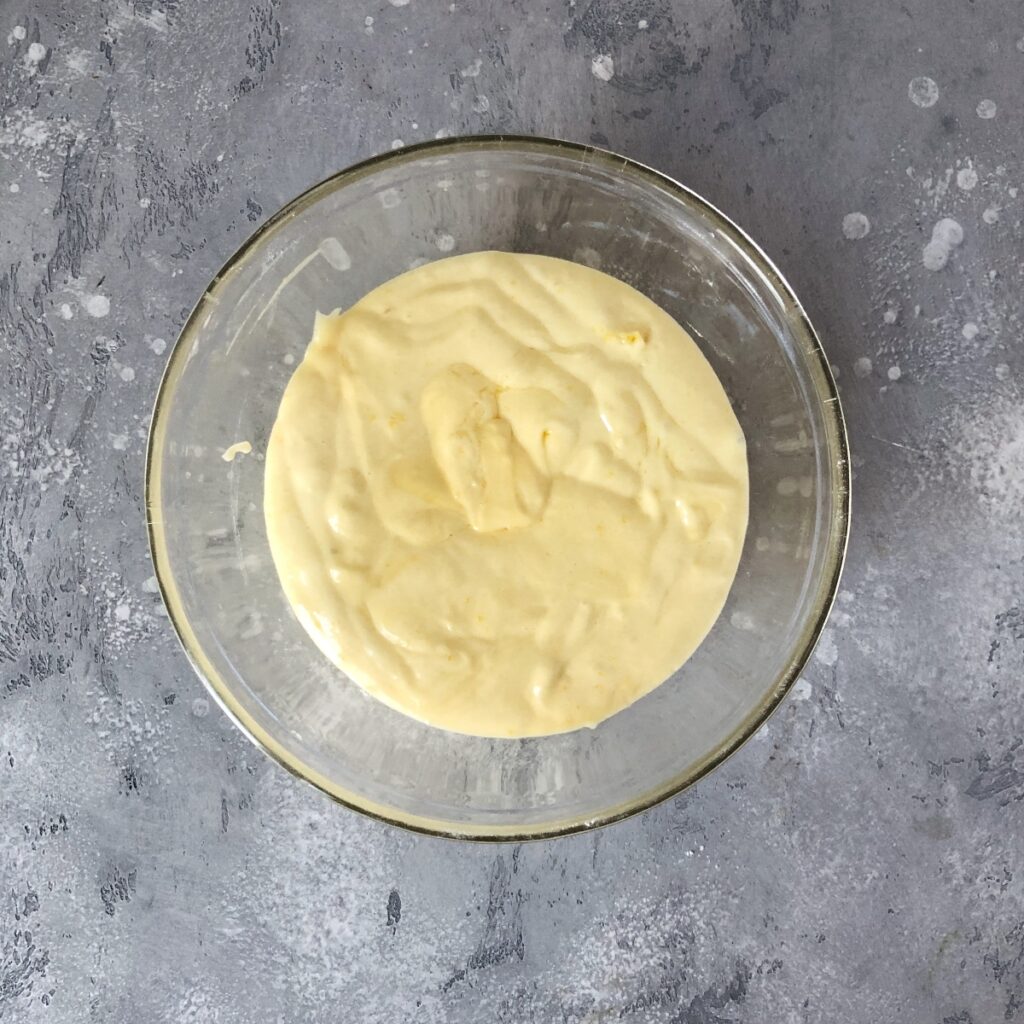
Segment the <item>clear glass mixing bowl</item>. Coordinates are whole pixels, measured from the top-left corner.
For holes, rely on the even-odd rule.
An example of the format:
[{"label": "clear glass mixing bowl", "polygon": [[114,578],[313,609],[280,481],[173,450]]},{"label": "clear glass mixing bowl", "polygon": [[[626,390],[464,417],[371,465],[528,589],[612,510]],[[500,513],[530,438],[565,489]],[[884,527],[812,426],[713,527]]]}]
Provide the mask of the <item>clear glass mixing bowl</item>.
[{"label": "clear glass mixing bowl", "polygon": [[[833,380],[816,336],[792,290],[752,241],[701,198],[658,173],[616,155],[562,142],[530,138],[476,137],[423,144],[360,164],[312,188],[262,225],[212,281],[181,333],[157,396],[147,468],[147,503],[157,578],[185,651],[218,702],[250,737],[287,768],[350,807],[409,828],[455,837],[517,839],[573,832],[616,820],[678,792],[718,765],[763,723],[798,675],[820,633],[836,590],[848,534],[849,482],[845,430]],[[425,261],[486,248],[547,254],[593,265],[639,288],[685,326],[708,356],[733,402],[749,443],[750,526],[735,585],[719,621],[694,657],[660,688],[597,728],[544,738],[495,740],[446,733],[409,719],[364,694],[320,654],[286,604],[270,555],[262,514],[263,452],[286,383],[311,337],[314,312],[346,307],[379,284]],[[253,452],[224,462],[223,451],[246,440]]]}]

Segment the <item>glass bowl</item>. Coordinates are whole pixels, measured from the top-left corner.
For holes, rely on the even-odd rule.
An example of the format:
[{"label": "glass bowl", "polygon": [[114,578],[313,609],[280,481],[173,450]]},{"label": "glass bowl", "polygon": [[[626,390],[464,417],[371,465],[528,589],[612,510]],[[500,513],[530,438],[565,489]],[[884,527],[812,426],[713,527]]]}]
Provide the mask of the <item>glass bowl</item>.
[{"label": "glass bowl", "polygon": [[[422,144],[367,161],[316,185],[268,220],[216,275],[183,328],[156,399],[147,463],[147,506],[156,572],[170,617],[197,672],[236,725],[280,763],[345,805],[407,828],[453,837],[516,840],[575,832],[614,821],[677,793],[716,767],[762,724],[788,691],[814,646],[836,592],[848,532],[849,478],[845,430],[834,382],[816,335],[792,290],[753,242],[714,208],[685,187],[628,159],[584,146],[537,138],[473,137]],[[289,609],[271,560],[262,512],[263,453],[284,387],[311,338],[314,313],[349,306],[373,287],[417,265],[453,254],[488,249],[541,253],[596,266],[643,291],[684,325],[710,359],[733,403],[749,444],[750,521],[739,571],[723,614],[696,654],[661,687],[598,727],[549,737],[502,741],[454,734],[423,725],[372,699],[323,657]],[[241,441],[253,449],[226,462],[222,454]]]}]

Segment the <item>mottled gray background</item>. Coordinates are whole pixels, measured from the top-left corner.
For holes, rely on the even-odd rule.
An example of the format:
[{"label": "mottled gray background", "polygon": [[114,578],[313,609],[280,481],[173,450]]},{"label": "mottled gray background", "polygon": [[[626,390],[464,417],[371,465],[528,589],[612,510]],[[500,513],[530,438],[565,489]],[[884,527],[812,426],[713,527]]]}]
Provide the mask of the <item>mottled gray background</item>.
[{"label": "mottled gray background", "polygon": [[[910,1022],[970,1024],[1024,1020],[1024,585],[1024,347],[1021,343],[1024,11],[1017,0],[581,0],[569,2],[294,0],[0,0],[0,1015],[3,1021],[260,1022]],[[855,455],[854,527],[842,593],[818,652],[782,710],[733,760],[689,794],[601,833],[518,848],[458,845],[410,836],[338,808],[255,752],[210,703],[184,660],[155,594],[142,515],[143,452],[149,411],[170,343],[206,281],[249,231],[294,194],[353,160],[441,133],[536,132],[606,145],[662,169],[707,195],[759,239],[795,285],[821,330],[841,386]]]}]

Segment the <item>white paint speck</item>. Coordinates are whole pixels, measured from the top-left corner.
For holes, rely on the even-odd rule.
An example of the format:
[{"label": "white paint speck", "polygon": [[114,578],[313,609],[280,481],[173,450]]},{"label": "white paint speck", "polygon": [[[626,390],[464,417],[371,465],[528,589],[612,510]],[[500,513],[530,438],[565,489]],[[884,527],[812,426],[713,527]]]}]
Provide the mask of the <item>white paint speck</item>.
[{"label": "white paint speck", "polygon": [[941,270],[945,266],[948,261],[949,253],[949,249],[932,241],[923,247],[922,256],[922,260],[926,269],[933,271]]},{"label": "white paint speck", "polygon": [[992,225],[998,222],[1000,217],[1000,211],[998,207],[994,206],[989,206],[982,212],[982,219],[987,225]]},{"label": "white paint speck", "polygon": [[643,30],[648,28],[648,19],[640,19],[637,25],[638,29]]},{"label": "white paint speck", "polygon": [[459,73],[462,78],[474,78],[479,76],[482,66],[482,60],[477,57],[469,66],[460,69]]},{"label": "white paint speck", "polygon": [[908,97],[917,107],[926,108],[933,107],[939,98],[939,89],[937,83],[928,76],[920,76],[911,80],[908,86]]},{"label": "white paint speck", "polygon": [[442,128],[437,130],[434,134],[434,139],[442,139],[448,137],[449,133],[448,129]]},{"label": "white paint speck", "polygon": [[95,318],[102,318],[107,316],[110,311],[110,302],[108,298],[101,294],[95,294],[84,297],[82,304],[87,314]]},{"label": "white paint speck", "polygon": [[127,449],[130,439],[128,435],[122,434],[111,435],[111,447],[115,450],[120,451],[124,451]]},{"label": "white paint speck", "polygon": [[43,61],[47,54],[47,48],[39,42],[34,42],[29,45],[27,53],[28,60],[33,64],[37,64]]},{"label": "white paint speck", "polygon": [[997,106],[995,102],[990,99],[983,99],[977,106],[976,110],[978,117],[986,120],[995,118],[997,113]]},{"label": "white paint speck", "polygon": [[797,701],[807,701],[812,695],[812,686],[807,680],[801,677],[797,679],[792,690],[793,699]]},{"label": "white paint speck", "polygon": [[135,372],[133,368],[129,366],[122,366],[119,372],[120,379],[127,383],[134,381],[135,377]]},{"label": "white paint speck", "polygon": [[897,319],[897,310],[890,308],[883,313],[883,321],[887,324],[894,324]]},{"label": "white paint speck", "polygon": [[392,151],[400,149],[405,145],[403,139],[394,139],[391,143],[391,147]]},{"label": "white paint speck", "polygon": [[20,186],[16,183],[11,183],[8,190],[12,193],[16,193],[20,192]]},{"label": "white paint speck", "polygon": [[958,171],[956,176],[957,186],[962,190],[967,191],[971,191],[977,186],[979,178],[977,172],[971,167],[967,167]]},{"label": "white paint speck", "polygon": [[153,352],[158,355],[162,354],[166,348],[166,341],[162,338],[153,338],[150,343],[150,347]]},{"label": "white paint speck", "polygon": [[455,246],[455,238],[450,234],[442,232],[437,235],[435,239],[435,244],[438,249],[443,252],[451,252]]},{"label": "white paint speck", "polygon": [[294,365],[295,361],[295,356],[291,353],[287,353],[282,357],[282,361],[285,365],[290,366]]},{"label": "white paint speck", "polygon": [[339,239],[335,237],[330,237],[323,240],[319,247],[320,254],[333,268],[341,272],[349,270],[353,264],[350,256]]},{"label": "white paint speck", "polygon": [[209,702],[204,698],[199,697],[193,700],[191,708],[193,716],[200,718],[205,717],[209,712]]},{"label": "white paint speck", "polygon": [[151,199],[148,197],[141,197],[138,202],[139,207],[143,209],[148,209],[151,204]]},{"label": "white paint speck", "polygon": [[65,320],[71,320],[74,314],[71,305],[65,302],[61,304],[58,310],[58,315]]},{"label": "white paint speck", "polygon": [[867,377],[872,373],[873,365],[871,359],[867,357],[859,357],[854,364],[854,370],[855,376],[862,379]]},{"label": "white paint speck", "polygon": [[933,229],[931,240],[924,247],[922,253],[923,263],[926,269],[934,271],[941,270],[947,264],[949,257],[953,250],[963,242],[964,234],[961,225],[956,221],[950,218],[943,218],[937,222]]},{"label": "white paint speck", "polygon": [[[35,117],[28,108],[18,108],[10,113],[5,127],[0,130],[0,143],[5,144],[13,143],[30,150],[37,150],[48,146],[53,138],[50,121]],[[48,172],[39,169],[36,176],[41,180],[46,180],[49,176]],[[50,212],[44,208],[43,213]]]},{"label": "white paint speck", "polygon": [[21,25],[15,25],[12,29],[7,38],[8,44],[11,45],[26,38],[26,28]]},{"label": "white paint speck", "polygon": [[374,21],[374,17],[367,15],[364,20],[364,24],[366,28],[372,28]]},{"label": "white paint speck", "polygon": [[847,239],[854,240],[860,239],[866,237],[870,230],[870,221],[863,213],[857,212],[853,212],[844,216],[842,224],[842,230],[844,235]]},{"label": "white paint speck", "polygon": [[612,56],[607,54],[600,54],[591,60],[591,71],[594,76],[600,80],[606,82],[610,81],[614,76],[615,71],[614,60]]},{"label": "white paint speck", "polygon": [[122,603],[115,608],[115,618],[119,621],[125,622],[130,618],[131,610],[129,605]]},{"label": "white paint speck", "polygon": [[1020,510],[1024,505],[1024,408],[1015,389],[1008,392],[999,389],[989,393],[970,418],[955,425],[955,431],[950,434],[952,445],[950,455],[957,465],[966,471],[981,500],[987,523],[994,529],[993,516],[1015,529],[1019,526]]},{"label": "white paint speck", "polygon": [[145,593],[154,594],[159,593],[159,586],[155,575],[150,575],[142,584],[141,588]]},{"label": "white paint speck", "polygon": [[403,7],[408,5],[411,0],[390,0],[391,5],[397,8]]},{"label": "white paint speck", "polygon": [[838,650],[831,629],[826,628],[821,635],[815,650],[815,660],[826,666],[830,667],[835,666],[838,660]]},{"label": "white paint speck", "polygon": [[968,322],[963,325],[961,332],[962,336],[968,341],[973,340],[978,336],[980,330],[977,324],[973,322]]},{"label": "white paint speck", "polygon": [[890,367],[887,372],[887,376],[889,380],[894,382],[899,380],[901,378],[902,374],[900,367],[895,365]]},{"label": "white paint speck", "polygon": [[480,114],[487,113],[490,109],[490,102],[487,96],[482,94],[475,97],[474,98],[471,105],[474,112]]}]

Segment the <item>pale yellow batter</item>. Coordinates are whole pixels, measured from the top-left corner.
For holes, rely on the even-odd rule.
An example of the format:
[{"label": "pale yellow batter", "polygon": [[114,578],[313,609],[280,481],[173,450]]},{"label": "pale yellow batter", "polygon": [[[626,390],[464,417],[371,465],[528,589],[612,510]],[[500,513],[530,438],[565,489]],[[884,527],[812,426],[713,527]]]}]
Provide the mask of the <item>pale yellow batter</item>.
[{"label": "pale yellow batter", "polygon": [[658,686],[692,654],[720,613],[737,568],[747,523],[748,483],[744,438],[722,386],[695,343],[666,312],[628,285],[588,267],[546,257],[483,252],[436,261],[381,285],[346,312],[317,317],[313,339],[285,392],[266,455],[265,510],[270,544],[286,595],[306,629],[326,655],[372,695],[416,719],[457,732],[503,737],[549,734],[597,724]]}]

